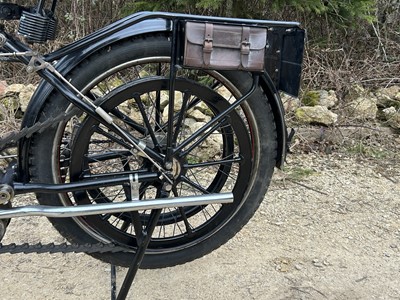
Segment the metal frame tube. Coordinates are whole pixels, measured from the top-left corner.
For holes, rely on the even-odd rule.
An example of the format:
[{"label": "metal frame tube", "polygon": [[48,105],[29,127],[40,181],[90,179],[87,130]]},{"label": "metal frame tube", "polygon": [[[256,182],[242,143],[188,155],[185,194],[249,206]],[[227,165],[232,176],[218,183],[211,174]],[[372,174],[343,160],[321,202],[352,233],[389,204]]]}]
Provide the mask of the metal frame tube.
[{"label": "metal frame tube", "polygon": [[[130,181],[129,176],[134,174],[134,173],[130,174],[119,176],[107,176],[90,179],[85,179],[81,181],[74,182],[61,184],[54,184],[32,183],[23,184],[18,182],[13,183],[15,193],[18,194],[29,193],[33,192],[38,193],[61,193],[72,192],[82,190],[89,190],[98,188],[102,187],[120,185],[125,184],[129,184]],[[157,173],[147,173],[143,174],[139,173],[135,173],[138,174],[138,182],[142,182],[158,180],[159,174]]]},{"label": "metal frame tube", "polygon": [[162,198],[150,200],[140,200],[116,203],[94,204],[88,205],[66,206],[41,206],[43,205],[18,207],[2,210],[0,210],[0,219],[6,219],[18,217],[41,216],[58,218],[73,217],[91,215],[96,215],[106,213],[114,213],[144,210],[158,209],[191,206],[232,203],[234,199],[232,193],[221,193],[219,194],[208,194],[196,196],[192,196],[171,198]]}]

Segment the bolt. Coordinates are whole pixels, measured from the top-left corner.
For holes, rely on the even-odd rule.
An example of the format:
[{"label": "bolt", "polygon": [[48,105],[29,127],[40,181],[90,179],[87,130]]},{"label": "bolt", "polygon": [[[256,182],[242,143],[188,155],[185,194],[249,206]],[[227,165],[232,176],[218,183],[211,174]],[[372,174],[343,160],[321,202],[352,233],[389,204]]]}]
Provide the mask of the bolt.
[{"label": "bolt", "polygon": [[164,190],[168,192],[170,192],[172,189],[172,185],[168,183],[165,183],[164,186]]}]

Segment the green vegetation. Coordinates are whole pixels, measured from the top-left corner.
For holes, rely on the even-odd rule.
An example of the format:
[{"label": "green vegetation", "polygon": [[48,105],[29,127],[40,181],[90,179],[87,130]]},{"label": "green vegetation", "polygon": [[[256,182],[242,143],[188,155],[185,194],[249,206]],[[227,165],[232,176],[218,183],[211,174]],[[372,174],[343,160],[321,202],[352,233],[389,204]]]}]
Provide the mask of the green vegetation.
[{"label": "green vegetation", "polygon": [[312,90],[305,93],[302,98],[302,103],[307,106],[314,106],[318,105],[318,104],[320,97],[320,92]]},{"label": "green vegetation", "polygon": [[316,174],[317,173],[313,170],[309,168],[296,166],[285,166],[284,171],[284,172],[288,179],[290,179],[298,181],[305,179],[305,178]]},{"label": "green vegetation", "polygon": [[[303,72],[303,90],[318,89],[332,89],[343,94],[347,94],[350,84],[356,83],[370,87],[382,87],[400,83],[398,77],[400,50],[400,1],[372,0],[250,0],[246,1],[228,0],[148,0],[144,1],[116,0],[67,0],[58,2],[57,14],[60,34],[55,44],[49,46],[53,49],[77,39],[131,13],[142,11],[165,11],[195,14],[246,18],[299,21],[307,31],[307,41]],[[9,83],[20,81],[20,75],[8,67],[1,70],[4,79],[5,77]],[[38,0],[29,0],[30,5],[35,4]],[[41,52],[47,52],[42,48]]]},{"label": "green vegetation", "polygon": [[387,149],[380,148],[368,145],[366,145],[361,141],[360,140],[357,144],[352,146],[348,148],[348,153],[354,155],[361,155],[365,157],[380,159],[384,159],[390,156]]}]

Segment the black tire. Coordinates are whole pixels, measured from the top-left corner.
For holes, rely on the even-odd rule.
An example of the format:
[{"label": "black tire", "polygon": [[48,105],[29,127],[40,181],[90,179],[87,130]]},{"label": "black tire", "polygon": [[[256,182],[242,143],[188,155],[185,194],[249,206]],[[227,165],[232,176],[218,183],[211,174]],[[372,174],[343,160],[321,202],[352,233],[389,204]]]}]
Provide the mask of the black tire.
[{"label": "black tire", "polygon": [[[152,268],[166,267],[184,263],[200,257],[219,247],[235,235],[249,220],[263,199],[271,178],[276,161],[277,138],[273,115],[265,95],[259,88],[246,103],[229,115],[214,132],[220,145],[211,153],[197,158],[202,144],[208,142],[209,136],[196,147],[184,155],[178,164],[172,196],[205,193],[234,192],[234,204],[200,207],[189,207],[163,211],[141,267]],[[169,61],[170,43],[167,36],[155,35],[118,43],[93,55],[78,66],[68,76],[73,84],[117,118],[125,115],[124,108],[132,106],[132,91],[138,92],[142,97],[139,101],[149,112],[156,104],[150,98],[166,90]],[[154,169],[149,161],[139,156],[121,154],[111,166],[109,159],[103,159],[99,162],[91,157],[92,149],[108,155],[105,145],[115,144],[115,140],[102,130],[97,122],[83,114],[33,136],[30,148],[30,174],[32,181],[49,183],[81,180],[82,174],[91,175],[101,169],[101,173],[136,170],[147,171]],[[212,117],[228,107],[230,103],[251,87],[251,76],[244,72],[205,72],[181,69],[178,74],[175,90],[183,96],[190,90],[190,103],[202,107],[204,114]],[[136,245],[134,227],[132,223],[133,216],[129,214],[115,214],[110,216],[103,216],[51,219],[52,224],[65,238],[74,243],[116,242],[134,251]],[[71,194],[53,195],[37,194],[38,202],[48,205],[77,205],[97,202],[122,201],[111,193],[128,197],[126,190],[121,186],[119,192],[106,188]],[[164,151],[159,136],[166,123],[160,114],[153,123],[158,128],[156,142],[160,144],[156,147],[147,134],[121,119],[119,124],[159,152]],[[65,112],[69,107],[66,100],[57,93],[53,93],[42,108],[41,120]],[[124,266],[129,264],[132,254],[126,253],[120,254],[98,253],[93,256],[104,261]],[[155,182],[141,186],[141,197],[154,198],[160,195],[162,182]],[[198,169],[201,164],[212,171],[208,177],[186,181],[189,168]],[[145,224],[149,212],[140,212],[140,220]],[[174,233],[179,225],[185,229]],[[207,215],[202,221],[198,221],[200,215]],[[211,164],[214,169],[205,166],[204,162]],[[145,125],[144,119],[135,123]]]}]

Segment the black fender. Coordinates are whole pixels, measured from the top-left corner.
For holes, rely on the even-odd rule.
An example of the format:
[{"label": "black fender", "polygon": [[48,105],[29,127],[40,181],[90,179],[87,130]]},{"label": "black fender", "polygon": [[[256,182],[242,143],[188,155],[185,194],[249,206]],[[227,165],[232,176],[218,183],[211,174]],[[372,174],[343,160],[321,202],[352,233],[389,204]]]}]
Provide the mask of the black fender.
[{"label": "black fender", "polygon": [[[145,20],[123,28],[117,31],[114,28],[124,21],[123,20],[110,25],[95,33],[44,57],[49,62],[58,61],[54,66],[60,74],[66,75],[81,62],[95,52],[118,41],[149,33],[162,32],[168,32],[172,31],[172,21],[169,19],[158,18]],[[273,112],[276,125],[278,141],[278,149],[276,166],[280,168],[283,165],[286,154],[287,132],[284,117],[284,109],[277,88],[269,75],[265,73],[261,76],[260,85],[269,100]],[[31,99],[21,124],[21,128],[29,127],[36,123],[42,108],[46,100],[54,89],[52,85],[45,81],[41,81]],[[29,158],[30,136],[19,140],[19,166],[18,171],[19,177],[19,181],[25,182],[29,182],[28,162]],[[96,39],[96,35],[102,37]],[[109,30],[110,34],[106,34]]]},{"label": "black fender", "polygon": [[280,169],[283,167],[285,160],[287,152],[288,146],[288,134],[285,119],[285,112],[279,91],[277,89],[268,73],[264,73],[260,79],[260,85],[269,100],[270,105],[273,113],[276,127],[277,135],[277,148],[276,167]]},{"label": "black fender", "polygon": [[[93,43],[86,43],[87,37],[74,43],[72,48],[71,45],[61,49],[53,54],[43,57],[48,61],[56,60],[61,57],[54,66],[60,74],[65,75],[75,68],[78,64],[95,52],[116,42],[125,39],[148,33],[172,31],[171,20],[161,19],[152,19],[143,21],[128,27],[122,30],[109,35],[104,36],[104,32],[107,28],[102,29],[103,38]],[[54,89],[52,85],[46,81],[42,80],[35,91],[29,103],[21,123],[21,129],[27,127],[33,126],[36,122],[39,116],[45,101]],[[19,163],[18,168],[19,180],[23,182],[29,182],[28,161],[30,142],[30,137],[25,137],[19,141],[18,153]],[[79,43],[85,43],[87,46],[83,48],[79,48]],[[70,51],[71,48],[77,50]]]},{"label": "black fender", "polygon": [[[86,37],[81,41],[75,42],[74,45],[77,50],[70,52],[67,50],[60,49],[59,53],[53,55],[45,56],[45,60],[52,61],[56,59],[64,53],[66,53],[55,65],[55,67],[60,74],[65,75],[69,73],[73,69],[81,62],[95,52],[114,43],[124,39],[148,33],[156,32],[171,31],[171,25],[169,20],[161,19],[150,20],[145,20],[106,37],[84,48],[79,48],[79,44],[85,42]],[[38,86],[30,101],[25,115],[22,121],[22,127],[31,126],[35,123],[43,104],[54,88],[51,84],[43,80],[42,80]]]}]

